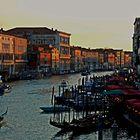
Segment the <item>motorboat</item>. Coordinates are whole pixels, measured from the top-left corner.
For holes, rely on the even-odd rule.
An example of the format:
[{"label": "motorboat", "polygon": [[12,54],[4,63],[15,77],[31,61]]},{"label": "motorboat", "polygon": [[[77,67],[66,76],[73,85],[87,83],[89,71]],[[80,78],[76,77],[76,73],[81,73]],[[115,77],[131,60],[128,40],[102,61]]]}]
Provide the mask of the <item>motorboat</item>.
[{"label": "motorboat", "polygon": [[90,74],[91,73],[85,71],[81,73],[82,76],[86,76]]},{"label": "motorboat", "polygon": [[5,93],[11,92],[11,88],[12,89],[10,85],[7,84],[3,84],[2,87],[3,88]]},{"label": "motorboat", "polygon": [[66,112],[70,111],[70,108],[66,106],[59,105],[55,105],[53,106],[40,106],[40,109],[47,113],[53,113],[62,112]]},{"label": "motorboat", "polygon": [[61,84],[60,82],[60,87],[63,87],[61,88],[65,87],[64,88],[67,87],[68,87],[68,82],[64,80],[62,80]]}]

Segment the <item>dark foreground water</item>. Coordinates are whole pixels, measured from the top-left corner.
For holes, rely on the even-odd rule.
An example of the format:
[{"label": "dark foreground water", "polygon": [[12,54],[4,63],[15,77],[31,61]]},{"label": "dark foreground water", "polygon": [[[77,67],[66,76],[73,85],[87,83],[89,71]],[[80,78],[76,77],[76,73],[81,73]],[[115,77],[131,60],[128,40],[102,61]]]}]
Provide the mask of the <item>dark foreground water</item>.
[{"label": "dark foreground water", "polygon": [[[37,80],[33,80],[17,81],[9,84],[13,86],[12,91],[13,92],[5,94],[4,96],[0,96],[0,113],[4,112],[8,106],[8,112],[6,116],[5,117],[6,124],[0,130],[0,140],[97,140],[98,134],[98,132],[91,132],[88,134],[77,135],[70,133],[59,134],[59,129],[56,128],[50,125],[49,122],[51,115],[52,114],[42,114],[40,109],[38,108],[43,105],[50,104],[51,92],[51,90],[52,86],[56,86],[55,91],[59,89],[57,87],[62,79],[66,79],[72,85],[76,84],[78,79],[81,77],[80,74],[72,74],[74,75],[55,76],[49,77],[51,78]],[[104,135],[104,140],[111,140],[111,135],[110,130],[103,131]],[[102,73],[95,73],[98,75],[104,74]]]}]

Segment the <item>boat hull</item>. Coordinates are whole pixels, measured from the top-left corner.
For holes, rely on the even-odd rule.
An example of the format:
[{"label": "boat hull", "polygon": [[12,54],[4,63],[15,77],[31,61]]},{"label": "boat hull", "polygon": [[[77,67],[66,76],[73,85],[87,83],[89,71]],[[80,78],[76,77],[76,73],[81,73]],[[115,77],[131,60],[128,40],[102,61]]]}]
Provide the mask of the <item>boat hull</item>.
[{"label": "boat hull", "polygon": [[66,112],[70,111],[70,108],[65,106],[55,106],[57,107],[53,106],[51,107],[45,106],[41,106],[40,109],[45,112],[48,113],[52,113],[56,112],[54,113],[59,112]]}]

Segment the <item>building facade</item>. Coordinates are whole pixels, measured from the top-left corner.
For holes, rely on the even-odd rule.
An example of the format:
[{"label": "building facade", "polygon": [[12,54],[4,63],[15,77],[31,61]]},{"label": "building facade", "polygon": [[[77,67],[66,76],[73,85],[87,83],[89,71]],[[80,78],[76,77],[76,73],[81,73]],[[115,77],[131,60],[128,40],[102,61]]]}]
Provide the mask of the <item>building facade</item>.
[{"label": "building facade", "polygon": [[13,66],[14,71],[13,69],[14,74],[17,73],[21,72],[22,70],[26,70],[28,61],[27,58],[27,40],[22,38],[17,37],[13,37],[14,52],[14,68]]},{"label": "building facade", "polygon": [[99,54],[97,50],[93,49],[91,51],[91,57],[90,55],[91,59],[91,61],[90,65],[91,63],[90,67],[92,71],[97,70],[98,69],[98,65],[99,61],[98,63]]},{"label": "building facade", "polygon": [[11,36],[4,34],[0,34],[0,71],[6,71],[10,74],[12,74],[14,70],[13,67],[14,69],[14,47],[13,36]]},{"label": "building facade", "polygon": [[81,51],[81,47],[77,46],[71,46],[70,50],[71,58],[70,63],[71,61],[70,69],[75,72],[79,72],[82,71],[82,64],[83,66],[82,62]]},{"label": "building facade", "polygon": [[[43,65],[42,62],[40,64],[40,53],[38,48],[42,46],[42,48],[46,48],[46,51],[50,45],[58,49],[59,53],[59,67],[57,64],[57,69],[61,74],[61,72],[68,73],[66,72],[70,71],[70,36],[71,34],[55,30],[44,27],[31,27],[23,28],[25,27],[22,27],[18,28],[14,28],[7,31],[6,32],[10,34],[26,38],[28,41],[28,58],[29,64],[33,64],[33,65],[28,65],[32,67],[34,66],[34,68],[39,69],[39,67]],[[35,63],[31,61],[36,60],[36,63]],[[44,67],[46,65],[44,62]],[[47,58],[44,57],[44,59],[47,59]],[[43,61],[45,62],[46,60]],[[45,53],[44,55],[46,55]],[[43,59],[42,57],[41,59]]]},{"label": "building facade", "polygon": [[140,73],[140,18],[136,18],[134,23],[134,27],[133,42],[133,66],[136,70],[139,75]]},{"label": "building facade", "polygon": [[70,69],[70,56],[71,58],[70,51],[70,38],[71,34],[59,31],[57,31],[57,38],[59,39],[57,43],[56,42],[57,46],[55,46],[59,49],[60,55],[60,61],[59,65],[61,66],[59,66],[60,74],[63,73],[61,74],[65,73],[69,73]]},{"label": "building facade", "polygon": [[60,54],[58,48],[53,48],[52,51],[52,73],[55,74],[59,74],[59,66],[60,58]]},{"label": "building facade", "polygon": [[20,71],[26,69],[27,61],[27,40],[22,38],[17,37],[5,34],[6,33],[0,33],[0,71],[3,72],[7,72],[9,76],[13,75],[17,73],[20,73]]},{"label": "building facade", "polygon": [[132,61],[133,53],[129,51],[124,51],[124,67],[131,68],[132,66]]},{"label": "building facade", "polygon": [[124,51],[122,50],[114,50],[115,52],[115,68],[119,68],[117,69],[122,68],[124,67]]}]

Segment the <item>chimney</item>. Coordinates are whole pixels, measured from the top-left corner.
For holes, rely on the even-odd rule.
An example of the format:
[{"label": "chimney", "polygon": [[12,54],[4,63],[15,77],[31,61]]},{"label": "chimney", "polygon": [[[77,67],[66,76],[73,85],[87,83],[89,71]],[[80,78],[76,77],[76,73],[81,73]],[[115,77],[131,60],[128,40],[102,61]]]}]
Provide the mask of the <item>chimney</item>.
[{"label": "chimney", "polygon": [[0,30],[0,32],[3,32],[4,31],[2,27]]}]

